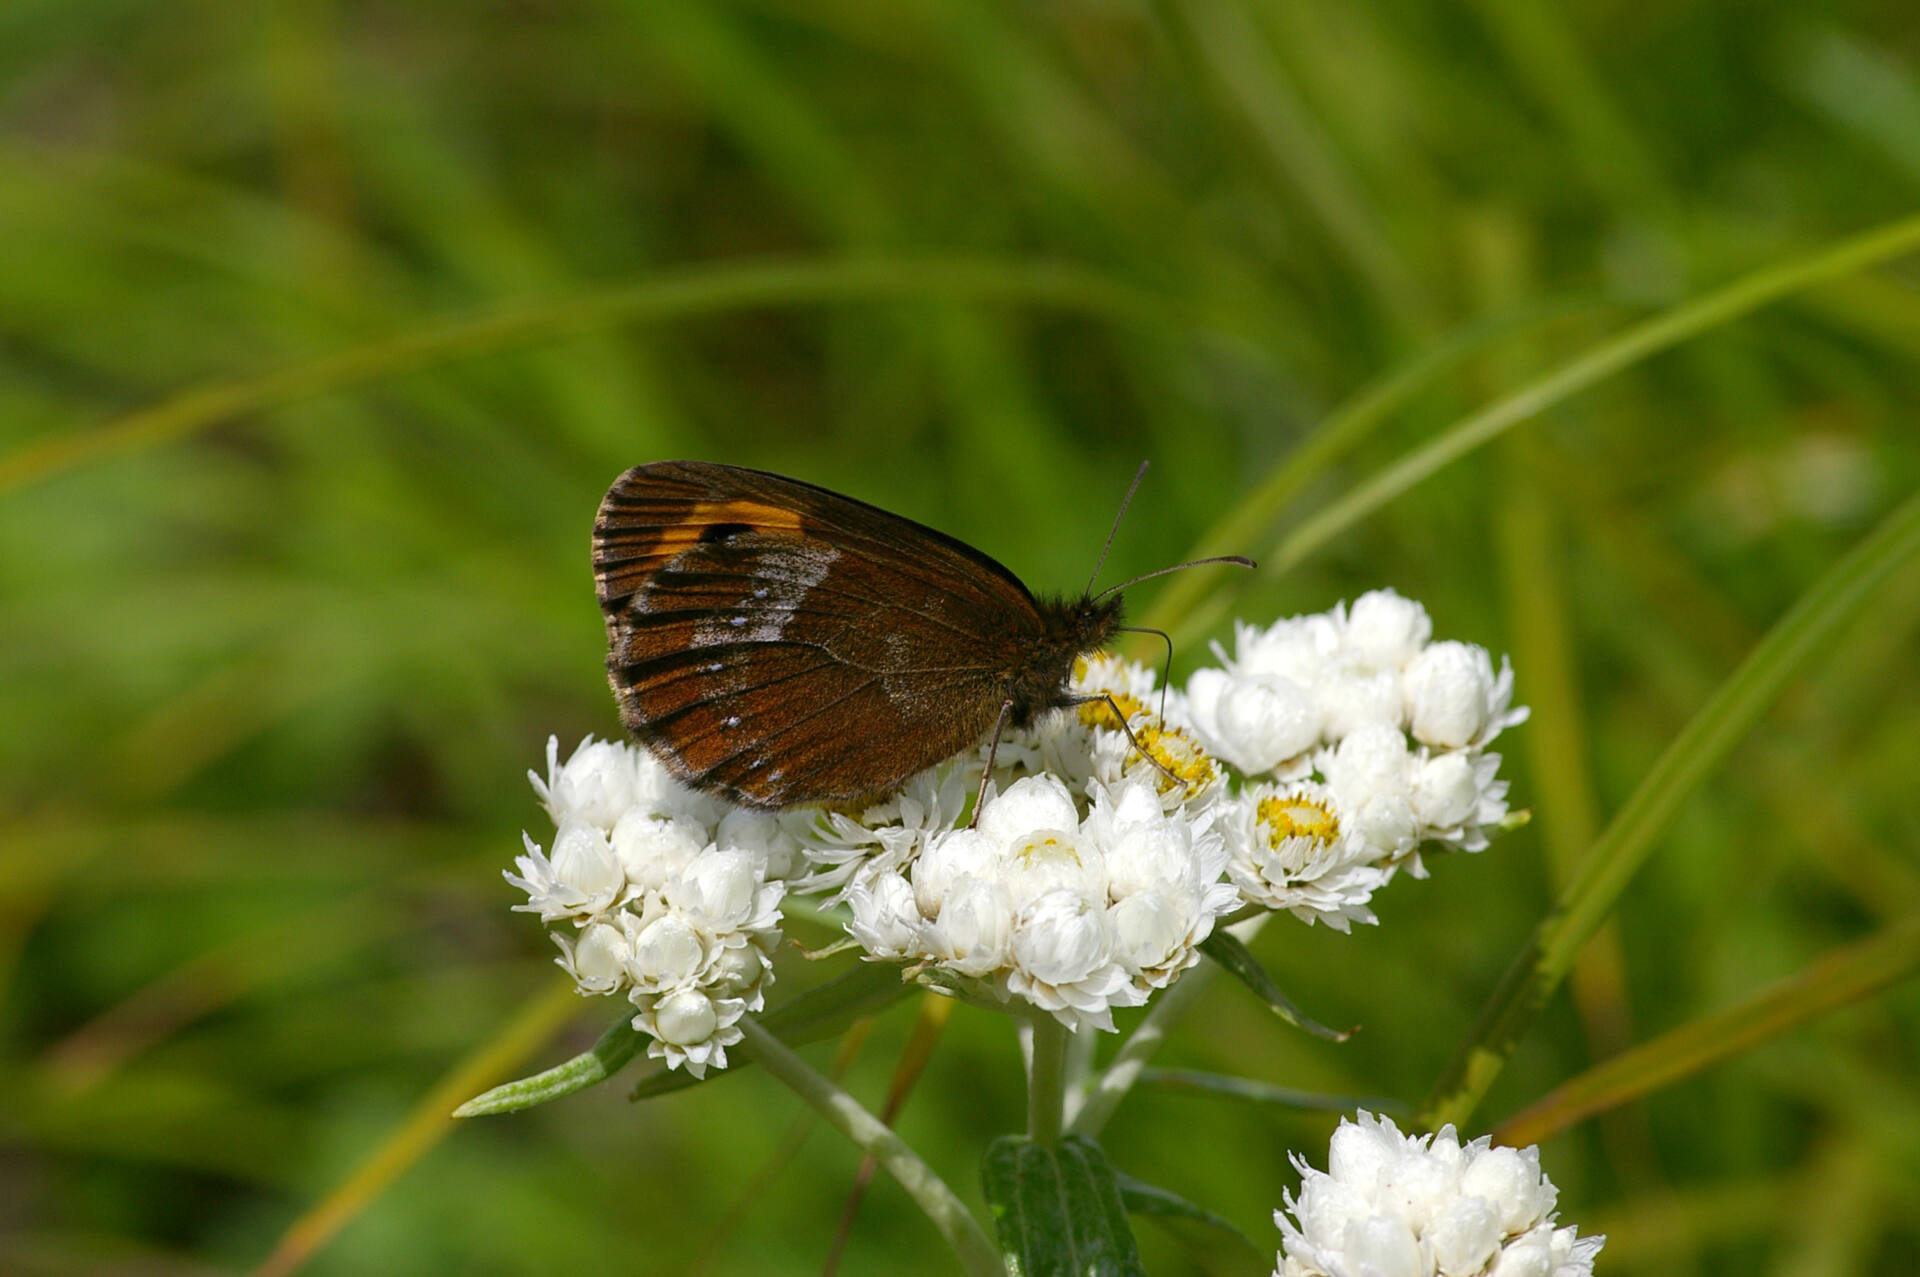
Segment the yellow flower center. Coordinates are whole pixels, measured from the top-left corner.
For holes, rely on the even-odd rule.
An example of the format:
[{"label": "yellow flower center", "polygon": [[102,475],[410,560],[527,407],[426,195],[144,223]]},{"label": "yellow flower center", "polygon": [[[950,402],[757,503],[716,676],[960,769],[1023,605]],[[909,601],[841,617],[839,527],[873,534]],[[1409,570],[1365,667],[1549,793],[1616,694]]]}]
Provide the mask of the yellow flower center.
[{"label": "yellow flower center", "polygon": [[1122,725],[1115,719],[1114,705],[1128,722],[1147,712],[1145,706],[1135,697],[1124,691],[1108,692],[1112,705],[1105,699],[1082,704],[1077,708],[1080,721],[1086,726],[1118,731]]},{"label": "yellow flower center", "polygon": [[1297,795],[1268,797],[1260,801],[1256,810],[1258,823],[1270,830],[1268,837],[1270,847],[1277,849],[1283,840],[1294,837],[1305,837],[1323,845],[1330,845],[1339,835],[1339,823],[1336,815],[1324,801]]},{"label": "yellow flower center", "polygon": [[1141,746],[1165,771],[1157,773],[1160,792],[1170,792],[1177,784],[1188,793],[1196,792],[1216,779],[1219,773],[1216,764],[1183,729],[1149,725],[1135,727],[1134,736]]}]

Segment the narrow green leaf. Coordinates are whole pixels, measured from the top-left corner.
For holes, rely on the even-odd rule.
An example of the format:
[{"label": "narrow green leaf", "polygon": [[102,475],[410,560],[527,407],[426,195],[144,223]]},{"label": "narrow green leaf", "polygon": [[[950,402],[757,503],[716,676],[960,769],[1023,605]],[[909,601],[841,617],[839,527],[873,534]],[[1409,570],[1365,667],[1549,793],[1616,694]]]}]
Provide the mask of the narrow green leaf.
[{"label": "narrow green leaf", "polygon": [[1920,970],[1920,914],[1910,914],[1869,938],[1826,955],[1805,970],[1724,1011],[1682,1025],[1606,1061],[1557,1088],[1495,1129],[1495,1142],[1512,1147],[1539,1143],[1586,1117],[1633,1100],[1784,1036],[1817,1016],[1864,999]]},{"label": "narrow green leaf", "polygon": [[1167,1089],[1192,1091],[1281,1108],[1348,1113],[1361,1109],[1398,1115],[1411,1111],[1411,1106],[1402,1101],[1376,1096],[1355,1096],[1313,1092],[1277,1086],[1252,1079],[1197,1070],[1148,1068],[1141,1073],[1138,1083]]},{"label": "narrow green leaf", "polygon": [[1114,1183],[1119,1186],[1119,1199],[1131,1216],[1145,1217],[1157,1223],[1194,1258],[1208,1258],[1226,1269],[1254,1271],[1254,1265],[1267,1265],[1267,1255],[1245,1234],[1225,1219],[1177,1194],[1120,1171],[1114,1171]]},{"label": "narrow green leaf", "polygon": [[[1196,559],[1244,552],[1255,546],[1298,497],[1443,374],[1518,331],[1532,331],[1592,308],[1576,302],[1539,303],[1525,311],[1467,324],[1358,390],[1324,418],[1189,548],[1181,559]],[[1218,624],[1244,583],[1221,567],[1204,567],[1171,576],[1157,591],[1138,625],[1170,631],[1177,649],[1205,635]]]},{"label": "narrow green leaf", "polygon": [[1827,571],[1771,630],[1665,751],[1595,844],[1580,871],[1522,947],[1423,1106],[1416,1122],[1426,1130],[1448,1122],[1463,1126],[1521,1038],[1561,982],[1582,947],[1604,920],[1681,808],[1798,673],[1818,655],[1829,651],[1832,635],[1857,616],[1888,576],[1920,550],[1920,493],[1893,510],[1870,535]]},{"label": "narrow green leaf", "polygon": [[1008,1272],[1015,1277],[1145,1277],[1114,1172],[1097,1144],[1084,1136],[1068,1136],[1053,1146],[1042,1147],[1024,1136],[1002,1136],[991,1143],[983,1163],[983,1187],[996,1227]]},{"label": "narrow green leaf", "polygon": [[1328,1028],[1306,1017],[1281,990],[1242,942],[1225,930],[1216,929],[1199,946],[1213,960],[1240,980],[1272,1011],[1285,1022],[1323,1039],[1338,1042],[1347,1040],[1356,1029],[1340,1031]]},{"label": "narrow green leaf", "polygon": [[1111,277],[1059,262],[937,258],[754,262],[662,272],[634,283],[449,321],[420,322],[391,336],[253,376],[201,385],[97,427],[46,437],[0,456],[0,492],[9,491],[87,463],[178,440],[221,423],[312,397],[453,362],[619,325],[718,313],[741,308],[930,296],[1014,301],[1057,308],[1163,332],[1169,327],[1239,334],[1257,346],[1268,338],[1264,324],[1248,315],[1210,310],[1200,314],[1176,298],[1144,292]]},{"label": "narrow green leaf", "polygon": [[623,1014],[588,1051],[546,1071],[492,1088],[456,1108],[452,1115],[462,1118],[513,1112],[542,1104],[599,1083],[620,1070],[639,1051],[647,1038],[631,1027],[631,1014]]},{"label": "narrow green leaf", "polygon": [[1909,216],[1849,237],[1811,255],[1758,269],[1714,291],[1636,324],[1442,431],[1291,528],[1260,560],[1259,577],[1276,580],[1341,533],[1446,465],[1515,426],[1624,369],[1785,296],[1914,252],[1920,245],[1920,216]]},{"label": "narrow green leaf", "polygon": [[[834,1035],[860,1016],[872,1013],[903,996],[911,987],[901,982],[897,968],[884,964],[861,963],[838,977],[812,989],[760,1018],[763,1026],[789,1044],[802,1044]],[[469,1117],[512,1112],[542,1104],[602,1082],[622,1069],[646,1044],[647,1036],[631,1027],[631,1014],[625,1014],[587,1051],[549,1070],[493,1088],[456,1108],[454,1116]],[[642,1079],[629,1097],[637,1101],[727,1075],[735,1069],[712,1071],[706,1079],[695,1079],[684,1070],[661,1070]]]}]

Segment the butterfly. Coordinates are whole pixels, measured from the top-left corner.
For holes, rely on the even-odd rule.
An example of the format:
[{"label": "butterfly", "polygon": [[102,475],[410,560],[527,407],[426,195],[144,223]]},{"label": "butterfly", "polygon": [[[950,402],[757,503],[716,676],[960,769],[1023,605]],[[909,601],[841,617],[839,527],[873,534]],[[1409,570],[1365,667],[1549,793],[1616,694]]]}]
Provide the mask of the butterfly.
[{"label": "butterfly", "polygon": [[630,468],[611,485],[598,510],[591,543],[596,592],[607,625],[609,679],[625,728],[685,784],[746,806],[853,805],[884,795],[921,770],[1052,711],[1106,698],[1075,693],[1069,685],[1075,659],[1100,649],[1121,626],[1124,605],[1116,589],[1072,598],[1037,597],[1004,565],[951,536],[845,495],[769,472],[701,461],[665,461]]}]

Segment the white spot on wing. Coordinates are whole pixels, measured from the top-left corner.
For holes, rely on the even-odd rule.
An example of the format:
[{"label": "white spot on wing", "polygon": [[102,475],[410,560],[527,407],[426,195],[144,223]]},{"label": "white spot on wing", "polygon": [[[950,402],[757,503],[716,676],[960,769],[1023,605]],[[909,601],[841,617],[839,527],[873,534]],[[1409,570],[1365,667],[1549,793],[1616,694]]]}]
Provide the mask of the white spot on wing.
[{"label": "white spot on wing", "polygon": [[790,545],[768,545],[760,551],[761,581],[752,596],[764,604],[749,612],[705,619],[696,625],[692,641],[694,647],[743,642],[762,643],[779,641],[808,592],[824,579],[839,556],[838,551],[823,545],[797,542]]},{"label": "white spot on wing", "polygon": [[908,665],[908,641],[905,635],[897,631],[889,631],[884,634],[883,642],[885,653],[885,668],[892,670],[905,669]]}]

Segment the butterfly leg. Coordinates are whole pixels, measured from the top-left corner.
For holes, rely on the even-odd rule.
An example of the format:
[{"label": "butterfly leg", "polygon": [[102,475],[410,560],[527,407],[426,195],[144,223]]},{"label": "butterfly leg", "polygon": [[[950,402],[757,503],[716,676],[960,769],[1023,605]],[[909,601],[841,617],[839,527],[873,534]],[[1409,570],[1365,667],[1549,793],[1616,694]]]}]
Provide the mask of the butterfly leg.
[{"label": "butterfly leg", "polygon": [[1117,703],[1109,693],[1101,693],[1074,698],[1063,703],[1065,707],[1104,702],[1108,706],[1134,750],[1177,786],[1184,788],[1186,783],[1150,753],[1138,740]]},{"label": "butterfly leg", "polygon": [[984,804],[988,784],[990,780],[1001,737],[1014,705],[1013,699],[1005,699],[1001,707],[991,737],[985,768],[977,795],[975,808],[967,828],[977,827]]}]

